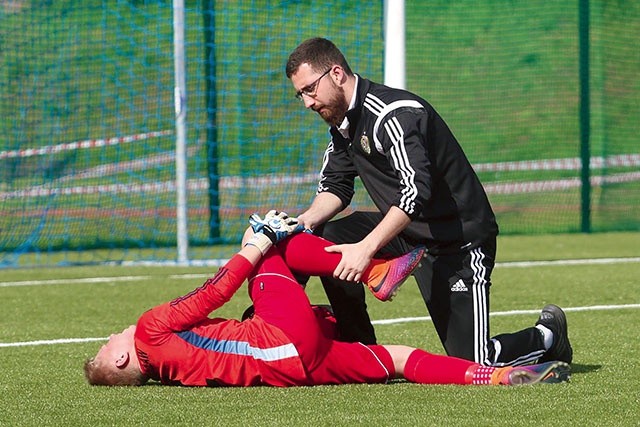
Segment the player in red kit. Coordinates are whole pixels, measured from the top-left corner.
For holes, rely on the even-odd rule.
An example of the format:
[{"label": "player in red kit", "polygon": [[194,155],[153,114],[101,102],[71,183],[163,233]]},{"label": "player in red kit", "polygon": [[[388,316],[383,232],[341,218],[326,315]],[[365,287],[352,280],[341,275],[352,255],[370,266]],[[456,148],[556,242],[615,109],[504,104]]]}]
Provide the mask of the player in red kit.
[{"label": "player in red kit", "polygon": [[[569,364],[556,361],[521,367],[487,367],[462,359],[438,355],[403,345],[367,345],[337,340],[326,312],[312,308],[303,287],[294,280],[293,272],[308,275],[324,275],[333,273],[342,255],[324,251],[332,243],[302,231],[296,219],[271,210],[263,219],[254,214],[251,218],[252,231],[246,234],[244,247],[223,267],[200,287],[186,295],[151,309],[142,315],[135,326],[130,326],[121,333],[112,335],[96,356],[85,363],[85,375],[91,385],[142,385],[150,379],[169,385],[198,386],[299,386],[358,383],[383,383],[398,377],[422,384],[519,384],[566,381],[569,377]],[[379,299],[389,299],[417,266],[425,250],[420,248],[393,260],[374,260],[363,274],[363,280]],[[243,321],[208,317],[210,313],[228,301],[246,279],[255,314]]]}]

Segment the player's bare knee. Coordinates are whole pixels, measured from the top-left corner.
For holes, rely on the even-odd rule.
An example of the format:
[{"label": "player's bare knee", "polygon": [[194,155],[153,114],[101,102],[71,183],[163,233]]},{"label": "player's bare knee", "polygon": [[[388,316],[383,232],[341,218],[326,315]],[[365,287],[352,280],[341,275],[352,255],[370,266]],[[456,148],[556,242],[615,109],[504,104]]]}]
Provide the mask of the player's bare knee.
[{"label": "player's bare knee", "polygon": [[396,375],[403,375],[405,366],[409,357],[415,348],[403,345],[383,345],[389,353],[393,360]]}]

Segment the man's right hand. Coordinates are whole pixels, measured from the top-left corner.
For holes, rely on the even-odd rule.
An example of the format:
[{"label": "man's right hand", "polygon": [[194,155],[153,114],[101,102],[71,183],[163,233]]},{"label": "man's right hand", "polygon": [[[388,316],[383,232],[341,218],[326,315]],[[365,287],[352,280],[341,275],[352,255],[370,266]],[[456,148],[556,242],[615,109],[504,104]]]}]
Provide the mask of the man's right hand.
[{"label": "man's right hand", "polygon": [[323,224],[332,218],[343,209],[341,200],[333,194],[328,192],[325,192],[317,194],[311,206],[303,213],[298,216],[298,222],[307,230],[313,230],[320,225]]}]

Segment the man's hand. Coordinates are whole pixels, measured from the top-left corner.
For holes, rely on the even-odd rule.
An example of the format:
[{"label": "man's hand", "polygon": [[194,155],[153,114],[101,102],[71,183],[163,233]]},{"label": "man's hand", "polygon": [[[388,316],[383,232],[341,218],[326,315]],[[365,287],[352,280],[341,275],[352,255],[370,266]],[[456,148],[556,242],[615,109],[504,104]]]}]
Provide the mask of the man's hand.
[{"label": "man's hand", "polygon": [[328,252],[337,252],[342,254],[342,258],[334,272],[334,277],[350,281],[359,281],[364,271],[377,251],[383,247],[403,230],[407,227],[411,220],[403,211],[393,205],[381,222],[361,241],[353,244],[348,244],[336,245],[325,248]]},{"label": "man's hand", "polygon": [[342,257],[340,262],[334,271],[333,276],[342,280],[351,281],[360,281],[362,274],[369,264],[376,251],[368,247],[365,240],[354,244],[348,244],[334,245],[326,247],[324,251],[335,253],[341,253]]},{"label": "man's hand", "polygon": [[343,209],[341,200],[333,194],[328,192],[324,192],[317,195],[309,208],[304,212],[298,216],[298,221],[306,230],[311,231],[320,225],[323,224],[334,216]]}]

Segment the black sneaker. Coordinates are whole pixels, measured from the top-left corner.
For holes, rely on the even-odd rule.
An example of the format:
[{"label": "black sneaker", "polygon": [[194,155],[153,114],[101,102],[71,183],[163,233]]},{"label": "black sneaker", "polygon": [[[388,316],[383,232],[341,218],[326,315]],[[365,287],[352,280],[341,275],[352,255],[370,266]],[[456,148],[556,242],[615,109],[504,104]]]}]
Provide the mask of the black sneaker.
[{"label": "black sneaker", "polygon": [[553,341],[552,345],[539,360],[538,363],[557,360],[568,363],[572,362],[573,351],[569,341],[566,317],[564,311],[559,307],[550,303],[544,307],[536,324],[545,326],[553,332]]}]

